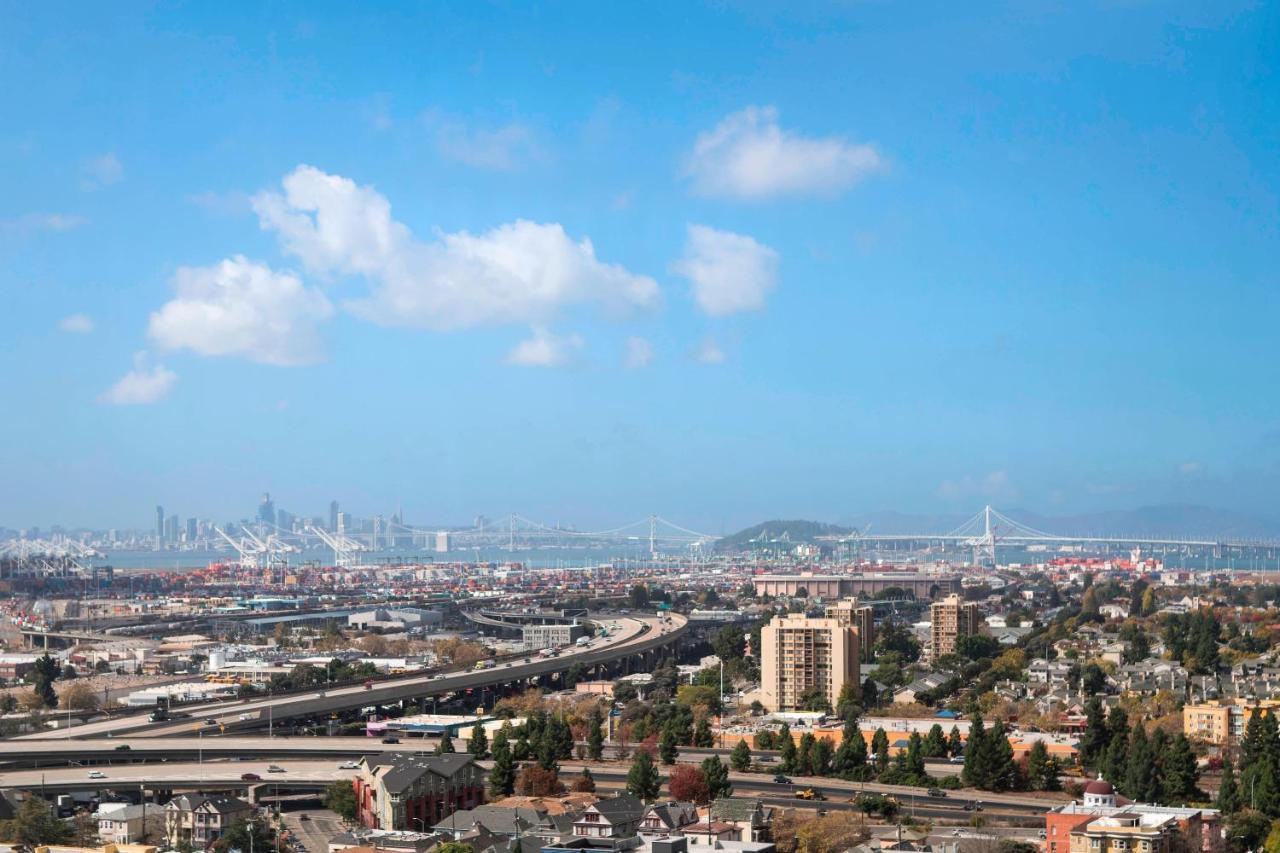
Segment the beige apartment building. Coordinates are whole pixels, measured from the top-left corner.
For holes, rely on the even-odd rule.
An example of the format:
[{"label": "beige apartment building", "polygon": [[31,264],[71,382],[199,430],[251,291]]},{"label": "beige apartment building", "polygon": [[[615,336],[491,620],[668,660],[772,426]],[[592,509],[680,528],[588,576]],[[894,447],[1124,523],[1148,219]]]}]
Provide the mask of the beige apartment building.
[{"label": "beige apartment building", "polygon": [[858,633],[861,663],[870,663],[873,659],[873,649],[875,642],[874,609],[871,605],[860,604],[858,598],[852,597],[828,605],[825,611],[825,617],[835,619],[843,625],[855,628]]},{"label": "beige apartment building", "polygon": [[945,655],[955,653],[957,640],[960,637],[979,633],[981,622],[977,603],[964,601],[960,596],[953,594],[930,605],[931,620],[930,645],[928,652],[930,660],[936,660]]},{"label": "beige apartment building", "polygon": [[834,618],[810,618],[802,616],[777,616],[761,632],[761,701],[771,713],[803,710],[802,699],[805,693],[816,687],[824,693],[833,710],[836,706],[841,689],[848,682],[860,682],[858,630]]}]

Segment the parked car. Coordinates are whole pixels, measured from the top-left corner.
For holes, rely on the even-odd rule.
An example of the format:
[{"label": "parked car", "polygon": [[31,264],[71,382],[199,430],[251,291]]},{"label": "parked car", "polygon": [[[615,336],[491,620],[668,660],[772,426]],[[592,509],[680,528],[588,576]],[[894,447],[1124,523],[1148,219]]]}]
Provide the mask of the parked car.
[{"label": "parked car", "polygon": [[245,773],[241,775],[241,781],[261,781],[261,776],[255,773]]}]

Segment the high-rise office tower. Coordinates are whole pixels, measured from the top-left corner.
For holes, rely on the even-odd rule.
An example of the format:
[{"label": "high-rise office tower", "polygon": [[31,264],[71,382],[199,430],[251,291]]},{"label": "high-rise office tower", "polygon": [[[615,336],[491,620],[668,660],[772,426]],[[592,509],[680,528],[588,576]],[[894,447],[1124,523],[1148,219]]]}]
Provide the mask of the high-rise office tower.
[{"label": "high-rise office tower", "polygon": [[960,596],[953,594],[940,601],[932,603],[930,607],[931,619],[929,659],[935,661],[941,657],[956,652],[958,637],[980,633],[980,619],[978,605],[974,602],[966,602]]},{"label": "high-rise office tower", "polygon": [[165,540],[165,518],[163,506],[157,505],[155,509],[156,513],[156,534],[157,544],[163,544]]},{"label": "high-rise office tower", "polygon": [[275,526],[277,521],[274,503],[271,498],[269,492],[264,492],[257,511],[257,520],[271,526]]},{"label": "high-rise office tower", "polygon": [[859,640],[857,630],[832,618],[812,618],[801,616],[777,616],[761,630],[761,691],[763,703],[770,712],[805,711],[811,697],[821,699],[833,710],[838,703],[839,695],[846,682],[859,683]]},{"label": "high-rise office tower", "polygon": [[195,541],[197,537],[198,525],[197,518],[191,517],[186,520],[186,539],[189,544]]},{"label": "high-rise office tower", "polygon": [[166,518],[164,524],[164,540],[170,543],[177,543],[179,540],[179,527],[180,521],[178,515],[174,514]]},{"label": "high-rise office tower", "polygon": [[330,532],[338,532],[339,503],[335,500],[332,500],[329,506],[329,524],[328,528]]}]

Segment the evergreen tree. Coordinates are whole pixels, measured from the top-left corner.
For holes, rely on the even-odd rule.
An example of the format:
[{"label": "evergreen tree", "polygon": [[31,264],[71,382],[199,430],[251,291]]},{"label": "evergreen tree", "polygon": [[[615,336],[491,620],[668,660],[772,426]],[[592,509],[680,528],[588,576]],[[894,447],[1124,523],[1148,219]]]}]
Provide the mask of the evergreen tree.
[{"label": "evergreen tree", "polygon": [[494,798],[500,798],[511,795],[514,790],[516,771],[515,764],[509,742],[501,733],[495,739],[492,751],[493,765],[488,778],[488,783],[491,794]]},{"label": "evergreen tree", "polygon": [[947,754],[953,757],[958,757],[963,753],[964,747],[964,740],[957,725],[954,725],[949,735],[947,746]]},{"label": "evergreen tree", "polygon": [[1167,804],[1182,803],[1195,798],[1198,792],[1196,759],[1190,744],[1185,735],[1180,733],[1169,742],[1160,763],[1160,787],[1162,802]]},{"label": "evergreen tree", "polygon": [[826,776],[830,774],[833,757],[833,749],[830,741],[825,738],[818,738],[811,748],[809,761],[811,773],[818,776]]},{"label": "evergreen tree", "polygon": [[968,738],[964,752],[965,759],[961,776],[964,783],[969,786],[981,788],[985,788],[991,774],[986,745],[986,734],[983,720],[980,714],[975,714],[971,722]]},{"label": "evergreen tree", "polygon": [[1140,721],[1133,728],[1129,745],[1129,763],[1120,789],[1127,797],[1137,802],[1152,802],[1155,798],[1154,794],[1158,794],[1155,777],[1155,757],[1152,752],[1144,727]]},{"label": "evergreen tree", "polygon": [[906,752],[905,765],[906,772],[914,777],[913,781],[919,781],[927,779],[925,767],[924,742],[918,732],[913,731],[910,736]]},{"label": "evergreen tree", "polygon": [[842,686],[837,699],[836,708],[836,714],[847,723],[852,720],[856,720],[861,712],[861,691],[857,681],[847,681]]},{"label": "evergreen tree", "polygon": [[878,707],[878,692],[875,682],[869,677],[864,680],[861,690],[862,708],[869,709]]},{"label": "evergreen tree", "polygon": [[654,800],[657,796],[661,786],[661,782],[658,772],[648,751],[642,749],[638,752],[628,773],[626,783],[626,789],[629,794],[647,802]]},{"label": "evergreen tree", "polygon": [[838,775],[848,778],[866,764],[867,756],[867,750],[866,743],[859,728],[856,723],[851,726],[846,723],[841,744],[835,753],[833,760],[833,768]]},{"label": "evergreen tree", "polygon": [[603,729],[603,716],[599,708],[594,708],[588,720],[588,748],[587,753],[590,760],[597,761],[601,760],[603,755],[604,734]]},{"label": "evergreen tree", "polygon": [[452,739],[447,730],[446,730],[437,745],[436,750],[436,755],[451,754],[455,752],[455,748]]},{"label": "evergreen tree", "polygon": [[541,735],[536,744],[536,758],[539,766],[544,770],[558,772],[557,751],[557,742],[550,727],[544,727],[541,731]]},{"label": "evergreen tree", "polygon": [[1018,768],[1014,760],[1013,751],[1005,731],[1003,721],[997,720],[985,737],[985,743],[989,764],[989,789],[995,791],[1013,790],[1019,788]]},{"label": "evergreen tree", "polygon": [[889,747],[887,735],[883,728],[879,726],[874,733],[871,746],[875,759],[875,767],[877,773],[883,773],[888,766],[889,760]]},{"label": "evergreen tree", "polygon": [[708,716],[704,715],[698,721],[695,727],[693,739],[693,746],[700,748],[710,748],[714,746],[714,739],[710,725]]},{"label": "evergreen tree", "polygon": [[780,768],[783,773],[795,773],[797,766],[797,748],[788,725],[784,723],[778,732],[777,741],[780,754]]},{"label": "evergreen tree", "polygon": [[801,737],[797,753],[794,772],[800,775],[814,775],[814,770],[811,765],[812,753],[815,742],[814,735],[810,732],[805,732]]},{"label": "evergreen tree", "polygon": [[1113,735],[1104,757],[1099,763],[1099,771],[1105,779],[1121,780],[1128,771],[1128,760],[1129,732],[1125,732]]},{"label": "evergreen tree", "polygon": [[745,739],[738,741],[731,753],[730,758],[730,763],[733,770],[737,772],[744,772],[750,769],[752,759],[752,755],[749,747]]},{"label": "evergreen tree", "polygon": [[1241,806],[1240,793],[1236,780],[1234,765],[1228,754],[1223,761],[1221,780],[1216,800],[1215,806],[1224,816],[1228,816],[1238,811]]},{"label": "evergreen tree", "polygon": [[1033,790],[1044,790],[1043,784],[1049,762],[1049,757],[1043,741],[1037,739],[1032,745],[1028,753],[1026,772],[1029,787]]},{"label": "evergreen tree", "polygon": [[488,738],[484,727],[481,723],[477,723],[473,728],[468,743],[468,752],[476,758],[482,760],[487,757],[489,750]]},{"label": "evergreen tree", "polygon": [[1109,745],[1109,731],[1107,726],[1101,701],[1094,696],[1086,705],[1086,727],[1079,743],[1079,752],[1082,764],[1087,768],[1094,769],[1098,768]]},{"label": "evergreen tree", "polygon": [[703,760],[700,766],[701,771],[706,781],[712,802],[722,797],[728,797],[732,795],[733,787],[729,779],[728,770],[717,756],[711,756]]},{"label": "evergreen tree", "polygon": [[663,764],[671,765],[676,762],[679,752],[675,727],[669,723],[663,729],[658,745],[659,756]]},{"label": "evergreen tree", "polygon": [[924,756],[928,758],[942,758],[946,756],[947,752],[947,741],[940,724],[934,724],[930,729],[924,741],[923,748]]}]

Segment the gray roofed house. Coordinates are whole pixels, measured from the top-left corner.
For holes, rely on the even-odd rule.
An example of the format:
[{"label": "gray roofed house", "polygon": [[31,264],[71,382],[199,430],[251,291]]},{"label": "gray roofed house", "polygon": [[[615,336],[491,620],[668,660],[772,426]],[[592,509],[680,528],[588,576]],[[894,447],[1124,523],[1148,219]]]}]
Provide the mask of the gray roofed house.
[{"label": "gray roofed house", "polygon": [[697,822],[699,818],[697,806],[693,803],[673,801],[651,804],[642,817],[638,830],[643,835],[664,834],[673,832],[684,826]]},{"label": "gray roofed house", "polygon": [[640,799],[628,794],[622,794],[614,797],[602,799],[587,808],[574,822],[573,834],[580,837],[599,838],[619,838],[635,835],[646,810],[645,804]]},{"label": "gray roofed house", "polygon": [[487,804],[469,810],[459,811],[438,823],[433,829],[457,838],[478,826],[496,836],[510,838],[527,836],[547,841],[561,840],[573,834],[574,816],[569,814],[552,814],[546,811],[523,807],[509,807]]}]

